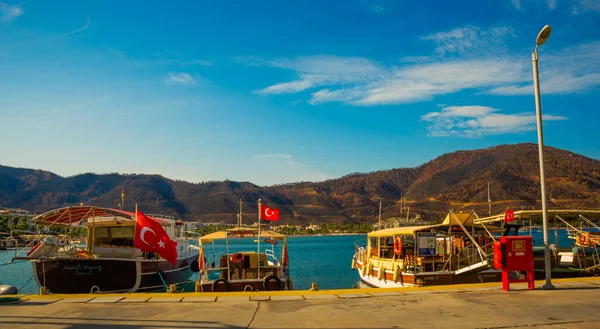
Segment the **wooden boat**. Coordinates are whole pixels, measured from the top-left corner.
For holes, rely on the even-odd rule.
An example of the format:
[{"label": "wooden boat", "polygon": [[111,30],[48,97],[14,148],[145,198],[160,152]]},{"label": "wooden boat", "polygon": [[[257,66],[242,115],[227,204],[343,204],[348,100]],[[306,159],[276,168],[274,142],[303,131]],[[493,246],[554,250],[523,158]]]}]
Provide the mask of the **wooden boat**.
[{"label": "wooden boat", "polygon": [[[289,274],[289,268],[286,236],[272,231],[239,227],[234,229],[212,233],[200,238],[200,257],[205,260],[200,262],[200,278],[196,285],[196,292],[242,291],[293,290],[293,284]],[[256,250],[240,250],[235,241],[256,244]],[[214,243],[219,240],[225,243],[225,250],[218,251]],[[205,258],[206,252],[212,248],[210,260]],[[261,250],[261,246],[269,246]],[[281,256],[277,258],[276,254]]]},{"label": "wooden boat", "polygon": [[[598,275],[600,267],[600,228],[597,224],[600,220],[600,211],[596,210],[561,209],[547,209],[548,222],[551,274],[552,278],[563,278]],[[504,224],[504,214],[475,219],[474,223],[484,225],[501,225],[505,231],[504,235],[520,235],[519,228],[525,226],[543,226],[543,210],[522,210],[514,212],[514,222]],[[536,280],[545,278],[545,246],[534,246],[534,264]],[[557,232],[557,230],[566,230],[569,238],[573,239],[573,243],[565,245],[560,242],[556,235],[549,232]]]},{"label": "wooden boat", "polygon": [[443,224],[392,228],[375,231],[367,234],[367,247],[357,246],[352,263],[352,268],[356,269],[362,282],[374,287],[404,287],[418,285],[439,285],[496,281],[501,280],[501,272],[493,269],[493,242],[489,237],[492,232],[499,232],[500,228],[491,226],[487,227],[473,224],[473,219],[477,218],[474,213],[450,213],[446,217]]},{"label": "wooden boat", "polygon": [[154,219],[161,224],[171,239],[177,242],[177,260],[175,266],[153,253],[144,253],[133,247],[135,227],[135,214],[114,209],[86,206],[60,208],[33,218],[39,225],[60,225],[71,228],[75,225],[82,225],[87,228],[87,239],[85,244],[79,244],[68,238],[60,238],[49,235],[34,245],[26,257],[16,257],[12,259],[26,259],[31,261],[35,278],[43,293],[70,293],[109,292],[134,292],[148,290],[164,290],[169,286],[186,282],[197,268],[198,250],[197,240],[177,235],[175,221],[170,219]]},{"label": "wooden boat", "polygon": [[[500,235],[523,235],[522,227],[540,224],[542,220],[542,210],[514,211],[515,222],[504,223],[504,213],[480,219],[475,213],[449,213],[441,224],[424,226],[402,227],[380,230],[369,233],[366,247],[357,246],[351,266],[357,269],[361,280],[370,286],[379,287],[400,287],[416,285],[437,285],[501,281],[500,271],[493,269],[493,243]],[[573,223],[583,221],[597,230],[600,230],[594,223],[600,219],[600,211],[588,210],[548,210],[548,217],[552,223],[553,229],[566,228],[578,242],[568,246],[560,246],[557,239],[550,247],[550,262],[553,278],[562,278],[597,275],[600,270],[600,239],[600,235],[576,228]],[[535,279],[543,279],[545,275],[545,246],[533,246]]]}]

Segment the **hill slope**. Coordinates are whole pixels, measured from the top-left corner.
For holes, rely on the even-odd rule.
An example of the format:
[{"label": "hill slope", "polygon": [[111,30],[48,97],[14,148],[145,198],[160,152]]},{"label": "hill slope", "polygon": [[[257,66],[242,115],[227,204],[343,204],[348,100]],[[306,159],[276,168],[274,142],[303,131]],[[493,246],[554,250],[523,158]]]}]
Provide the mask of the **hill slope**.
[{"label": "hill slope", "polygon": [[[301,223],[327,221],[362,222],[374,222],[377,217],[379,201],[383,201],[383,218],[400,215],[400,197],[404,195],[411,214],[419,213],[425,219],[437,219],[450,209],[476,210],[480,215],[488,213],[487,186],[489,181],[494,214],[509,208],[540,208],[539,172],[537,144],[499,145],[486,149],[448,153],[418,167],[386,170],[365,174],[354,174],[318,183],[299,183],[262,187],[246,182],[225,181],[196,184],[173,180],[157,175],[124,175],[114,174],[100,175],[88,173],[64,178],[46,171],[0,166],[0,207],[17,207],[41,212],[67,205],[88,204],[109,207],[119,207],[121,187],[126,189],[125,208],[131,210],[136,202],[144,212],[170,214],[188,220],[222,220],[235,223],[240,197],[244,202],[244,215],[247,223],[256,220],[256,203],[259,198],[265,203],[280,209],[283,221]],[[545,166],[550,207],[571,207],[600,208],[600,161],[548,146],[545,150]]]}]

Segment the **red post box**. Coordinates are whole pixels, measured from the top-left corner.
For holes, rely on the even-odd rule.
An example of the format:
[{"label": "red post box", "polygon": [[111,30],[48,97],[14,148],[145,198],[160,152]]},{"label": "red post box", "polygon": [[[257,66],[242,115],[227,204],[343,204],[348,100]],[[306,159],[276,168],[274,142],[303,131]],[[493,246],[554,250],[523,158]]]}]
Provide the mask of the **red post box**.
[{"label": "red post box", "polygon": [[[534,272],[533,259],[532,236],[504,236],[494,243],[494,268],[502,270],[502,288],[508,292],[510,283],[527,282],[529,289],[534,289]],[[517,271],[526,271],[526,278],[510,279],[508,273]]]}]

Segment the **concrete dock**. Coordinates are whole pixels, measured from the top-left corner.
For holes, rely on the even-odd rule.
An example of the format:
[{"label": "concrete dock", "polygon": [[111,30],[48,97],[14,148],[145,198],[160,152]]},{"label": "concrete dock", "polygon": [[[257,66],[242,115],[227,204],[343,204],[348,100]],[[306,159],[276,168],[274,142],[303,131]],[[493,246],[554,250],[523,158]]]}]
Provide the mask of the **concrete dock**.
[{"label": "concrete dock", "polygon": [[501,290],[501,283],[412,288],[378,289],[362,289],[236,293],[181,293],[54,295],[25,295],[11,303],[0,303],[0,328],[119,328],[124,329],[155,328],[520,328],[524,327],[547,328],[600,328],[600,308],[597,304],[600,293],[600,278],[553,279],[556,290],[540,290],[542,282],[536,282],[536,290],[526,290],[526,284],[512,284],[509,292]]}]

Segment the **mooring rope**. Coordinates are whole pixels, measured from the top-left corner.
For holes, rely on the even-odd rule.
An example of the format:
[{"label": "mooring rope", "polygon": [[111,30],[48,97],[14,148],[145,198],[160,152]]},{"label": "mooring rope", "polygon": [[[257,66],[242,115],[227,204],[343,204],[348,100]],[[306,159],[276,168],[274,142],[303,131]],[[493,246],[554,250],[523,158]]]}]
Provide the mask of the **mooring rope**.
[{"label": "mooring rope", "polygon": [[18,290],[17,292],[21,292],[22,289],[26,286],[27,286],[28,283],[33,279],[34,275],[32,275],[26,283],[19,289]]}]

